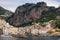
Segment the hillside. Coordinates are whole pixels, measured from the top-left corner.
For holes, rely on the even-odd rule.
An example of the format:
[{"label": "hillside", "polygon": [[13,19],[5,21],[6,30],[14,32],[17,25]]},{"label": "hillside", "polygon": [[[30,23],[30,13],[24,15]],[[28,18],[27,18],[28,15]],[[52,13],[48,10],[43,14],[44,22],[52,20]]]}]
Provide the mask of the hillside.
[{"label": "hillside", "polygon": [[[15,14],[14,14],[7,19],[6,21],[9,23],[11,24],[9,25],[19,26],[17,27],[30,25],[33,23],[31,22],[41,22],[39,23],[44,22],[51,20],[57,20],[57,19],[60,20],[59,18],[60,14],[60,7],[58,8],[56,8],[52,6],[51,7],[47,6],[48,5],[44,2],[39,2],[35,4],[31,3],[27,3],[23,5],[17,7],[16,12],[15,10]],[[57,22],[59,21],[55,21]],[[59,23],[60,25],[60,22]]]},{"label": "hillside", "polygon": [[13,14],[13,12],[7,10],[0,6],[0,19],[4,19],[5,20]]}]

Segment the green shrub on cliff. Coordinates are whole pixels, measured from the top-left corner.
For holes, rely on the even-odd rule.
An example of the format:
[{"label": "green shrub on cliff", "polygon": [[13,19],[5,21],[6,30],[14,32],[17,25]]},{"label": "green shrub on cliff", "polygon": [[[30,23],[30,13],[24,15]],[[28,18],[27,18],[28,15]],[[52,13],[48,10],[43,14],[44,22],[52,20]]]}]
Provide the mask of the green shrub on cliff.
[{"label": "green shrub on cliff", "polygon": [[56,25],[59,29],[60,27],[60,20],[58,18],[56,21]]}]

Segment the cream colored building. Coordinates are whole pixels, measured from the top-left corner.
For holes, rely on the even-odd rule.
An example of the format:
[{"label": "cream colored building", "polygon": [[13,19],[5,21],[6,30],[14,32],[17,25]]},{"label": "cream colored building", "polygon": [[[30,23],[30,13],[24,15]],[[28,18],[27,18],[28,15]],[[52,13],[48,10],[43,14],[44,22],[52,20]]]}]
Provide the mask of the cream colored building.
[{"label": "cream colored building", "polygon": [[32,35],[38,35],[38,31],[40,30],[37,29],[32,29],[31,32]]},{"label": "cream colored building", "polygon": [[30,33],[30,31],[32,35],[35,35],[47,33],[50,29],[51,31],[51,23],[50,22],[52,21],[46,22],[46,26],[44,27],[43,28],[40,24],[39,26],[39,22],[38,24],[35,23],[34,25],[25,27],[19,27],[19,28],[11,26],[11,24],[10,26],[8,22],[7,24],[4,20],[0,20],[0,28],[3,28],[3,33],[8,35],[11,34],[25,34],[26,32]]},{"label": "cream colored building", "polygon": [[14,27],[4,27],[6,28],[2,28],[4,29],[3,32],[3,33],[8,35],[11,34],[18,34],[18,28]]}]

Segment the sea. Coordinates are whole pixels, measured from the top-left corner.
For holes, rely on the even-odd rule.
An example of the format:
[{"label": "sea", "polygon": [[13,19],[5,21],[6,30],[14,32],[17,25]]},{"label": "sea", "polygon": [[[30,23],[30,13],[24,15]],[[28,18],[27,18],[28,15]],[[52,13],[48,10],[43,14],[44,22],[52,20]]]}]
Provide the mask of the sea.
[{"label": "sea", "polygon": [[26,38],[19,38],[8,36],[0,36],[0,40],[60,40],[60,37],[54,36],[56,37],[52,37],[44,36],[30,36]]}]

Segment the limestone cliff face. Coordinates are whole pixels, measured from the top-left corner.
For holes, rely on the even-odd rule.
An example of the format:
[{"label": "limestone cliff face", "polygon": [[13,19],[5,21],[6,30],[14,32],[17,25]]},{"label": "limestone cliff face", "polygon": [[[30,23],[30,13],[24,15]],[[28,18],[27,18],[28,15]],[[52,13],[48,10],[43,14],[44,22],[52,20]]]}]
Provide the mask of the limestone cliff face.
[{"label": "limestone cliff face", "polygon": [[[39,2],[35,4],[31,3],[27,3],[23,5],[17,7],[17,8],[14,14],[11,16],[6,20],[10,25],[19,26],[24,26],[22,25],[26,26],[24,25],[30,25],[32,22],[37,20],[37,22],[46,22],[47,21],[56,19],[58,17],[59,20],[60,12],[60,7],[56,8],[52,6],[47,6],[45,2]],[[41,19],[41,20],[40,21],[40,19]]]},{"label": "limestone cliff face", "polygon": [[15,12],[15,14],[14,14],[10,17],[8,18],[7,23],[8,21],[11,25],[20,26],[25,23],[27,23],[35,20],[41,17],[42,12],[44,11],[48,11],[48,10],[47,6],[45,2],[38,2],[37,4],[33,4],[27,3],[21,6],[18,6]]}]

